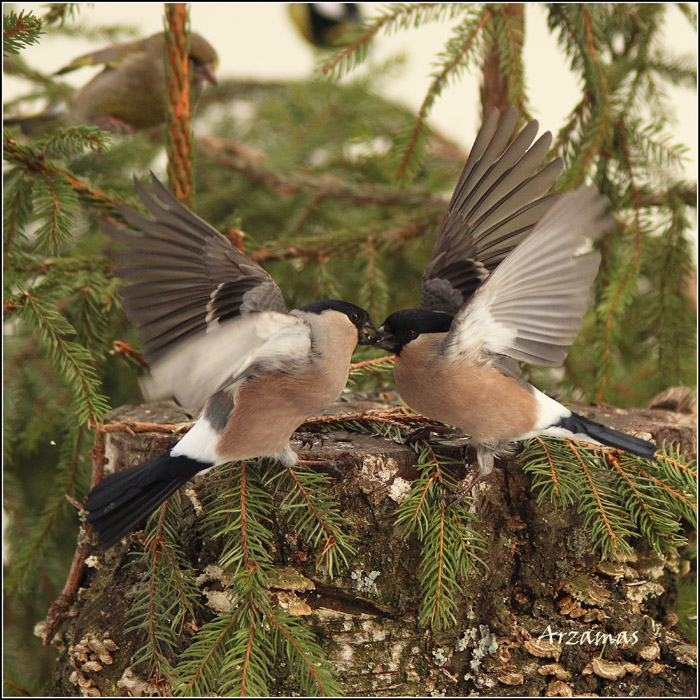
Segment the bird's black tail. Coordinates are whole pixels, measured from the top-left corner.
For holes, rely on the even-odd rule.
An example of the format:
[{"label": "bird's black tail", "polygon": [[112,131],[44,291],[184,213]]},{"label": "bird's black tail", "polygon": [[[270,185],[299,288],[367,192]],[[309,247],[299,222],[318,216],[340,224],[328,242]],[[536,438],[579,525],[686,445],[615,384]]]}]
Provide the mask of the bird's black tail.
[{"label": "bird's black tail", "polygon": [[620,449],[653,461],[657,447],[654,443],[634,437],[608,427],[578,414],[572,413],[569,417],[561,419],[557,425],[575,434],[586,435],[600,443],[615,448]]},{"label": "bird's black tail", "polygon": [[144,463],[107,476],[92,489],[85,503],[88,519],[97,533],[101,546],[106,549],[112,546],[133,530],[173,493],[199,472],[212,466],[184,456],[173,456],[166,452]]}]

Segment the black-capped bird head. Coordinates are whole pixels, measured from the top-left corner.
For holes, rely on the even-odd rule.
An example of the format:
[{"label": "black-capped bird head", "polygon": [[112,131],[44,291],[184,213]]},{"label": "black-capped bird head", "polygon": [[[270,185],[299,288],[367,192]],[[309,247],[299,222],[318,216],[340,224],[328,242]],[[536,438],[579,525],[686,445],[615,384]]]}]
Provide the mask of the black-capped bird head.
[{"label": "black-capped bird head", "polygon": [[368,312],[364,309],[351,303],[339,300],[329,299],[318,300],[299,308],[300,311],[311,313],[321,314],[327,311],[335,311],[344,314],[357,329],[358,333],[358,344],[363,345],[370,345],[376,330]]},{"label": "black-capped bird head", "polygon": [[450,329],[453,319],[451,314],[420,309],[406,309],[392,313],[379,328],[371,343],[374,346],[399,355],[405,346],[423,334],[442,333],[447,333]]}]

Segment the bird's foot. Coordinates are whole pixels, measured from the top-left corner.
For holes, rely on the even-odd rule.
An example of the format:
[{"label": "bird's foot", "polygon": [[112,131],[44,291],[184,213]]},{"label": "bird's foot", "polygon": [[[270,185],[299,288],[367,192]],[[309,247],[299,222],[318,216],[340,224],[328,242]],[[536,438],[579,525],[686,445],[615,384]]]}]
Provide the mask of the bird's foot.
[{"label": "bird's foot", "polygon": [[295,432],[295,437],[300,440],[300,446],[302,449],[306,447],[307,448],[312,449],[317,441],[323,448],[325,440],[323,434],[300,432]]},{"label": "bird's foot", "polygon": [[424,425],[408,433],[404,440],[405,444],[413,444],[421,440],[429,439],[431,432],[450,432],[450,429],[439,425]]},{"label": "bird's foot", "polygon": [[310,459],[299,458],[296,463],[300,465],[306,466],[326,472],[337,478],[340,478],[344,475],[340,468],[340,464],[339,460],[333,458],[329,459],[310,460]]},{"label": "bird's foot", "polygon": [[451,493],[445,491],[436,498],[442,501],[448,502],[447,511],[449,512],[458,505],[463,504],[466,499],[474,496],[473,490],[484,480],[485,475],[480,472],[476,473],[458,483],[457,492]]}]

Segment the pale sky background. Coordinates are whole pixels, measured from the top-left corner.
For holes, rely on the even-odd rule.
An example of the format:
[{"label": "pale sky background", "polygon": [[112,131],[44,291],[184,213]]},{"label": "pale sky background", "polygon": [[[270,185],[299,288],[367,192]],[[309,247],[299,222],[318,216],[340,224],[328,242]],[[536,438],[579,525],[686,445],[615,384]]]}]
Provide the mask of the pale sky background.
[{"label": "pale sky background", "polygon": [[[290,20],[286,3],[227,3],[195,2],[191,5],[191,27],[209,40],[220,55],[219,77],[279,80],[304,78],[311,74],[316,64],[315,52],[299,35]],[[558,131],[579,97],[576,82],[556,45],[555,37],[547,30],[545,10],[537,3],[530,3],[526,10],[525,64],[533,116],[539,119],[542,130]],[[384,81],[378,92],[417,111],[427,91],[433,61],[445,43],[453,23],[430,23],[420,29],[401,32],[389,37],[380,34],[371,51],[372,60],[381,61],[400,53],[406,56],[407,62],[401,74]],[[434,107],[429,121],[434,128],[468,150],[479,126],[478,75],[470,76],[465,72],[461,80],[445,90]],[[116,23],[134,25],[144,37],[163,29],[163,3],[106,3],[85,3],[77,19],[89,25]],[[69,38],[43,39],[39,45],[26,49],[22,55],[29,64],[45,71],[57,69],[82,53],[100,48],[102,44]],[[687,89],[671,89],[672,102],[677,106],[677,139],[690,147],[685,172],[686,179],[696,180],[698,116],[696,91]],[[678,9],[672,6],[664,32],[667,46],[677,53],[697,53],[696,35]],[[97,70],[84,68],[64,77],[73,85],[83,85]],[[22,82],[8,77],[2,86],[8,95],[18,94]],[[383,5],[379,3],[361,3],[364,17],[373,17]],[[39,17],[46,12],[45,7],[37,3],[16,3],[18,9],[33,9]]]}]

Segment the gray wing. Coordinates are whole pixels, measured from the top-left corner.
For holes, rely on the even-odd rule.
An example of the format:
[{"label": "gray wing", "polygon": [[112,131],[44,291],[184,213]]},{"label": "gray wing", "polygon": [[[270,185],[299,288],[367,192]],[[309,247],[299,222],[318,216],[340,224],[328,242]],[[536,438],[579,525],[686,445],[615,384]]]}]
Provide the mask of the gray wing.
[{"label": "gray wing", "polygon": [[450,201],[429,262],[423,276],[421,294],[421,308],[456,313],[512,249],[529,234],[535,225],[552,205],[558,195],[545,196],[561,170],[562,160],[557,158],[535,174],[551,144],[551,132],[546,132],[533,144],[538,127],[538,121],[530,121],[508,146],[517,124],[517,109],[511,108],[499,123],[499,113],[496,109],[484,120]]},{"label": "gray wing", "polygon": [[155,197],[148,194],[142,185],[136,181],[136,189],[142,201],[154,218],[150,219],[124,206],[118,210],[129,224],[144,235],[136,235],[124,229],[111,226],[104,227],[109,236],[126,246],[127,250],[111,254],[119,265],[115,272],[125,282],[120,289],[127,315],[135,327],[147,362],[152,366],[183,343],[210,331],[217,326],[252,312],[271,311],[286,313],[287,309],[281,291],[265,270],[232,245],[230,241],[180,203],[156,178],[152,176]]},{"label": "gray wing", "polygon": [[607,201],[592,188],[582,187],[562,196],[537,225],[531,234],[506,258],[457,315],[445,340],[444,353],[455,360],[479,361],[486,354],[504,355],[513,359],[543,366],[560,366],[577,334],[589,301],[590,289],[599,267],[600,255],[591,245],[614,225],[614,219],[606,214]]}]

